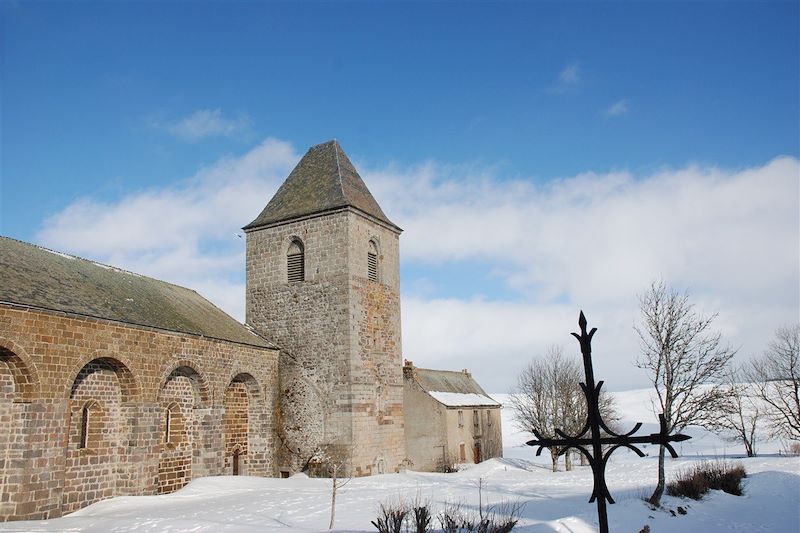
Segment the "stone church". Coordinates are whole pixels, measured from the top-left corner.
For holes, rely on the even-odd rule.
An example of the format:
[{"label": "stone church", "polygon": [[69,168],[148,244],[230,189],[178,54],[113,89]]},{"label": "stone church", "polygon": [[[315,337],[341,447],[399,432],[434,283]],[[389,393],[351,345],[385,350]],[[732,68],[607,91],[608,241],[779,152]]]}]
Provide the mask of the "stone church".
[{"label": "stone church", "polygon": [[404,382],[401,349],[399,274],[399,228],[386,217],[336,140],[310,148],[260,214],[246,227],[246,321],[244,326],[190,289],[0,236],[0,520],[54,518],[110,496],[166,493],[178,489],[194,477],[227,474],[286,476],[302,470],[327,466],[309,462],[314,453],[324,450],[328,462],[345,466],[355,476],[397,471],[410,465],[404,416]]}]

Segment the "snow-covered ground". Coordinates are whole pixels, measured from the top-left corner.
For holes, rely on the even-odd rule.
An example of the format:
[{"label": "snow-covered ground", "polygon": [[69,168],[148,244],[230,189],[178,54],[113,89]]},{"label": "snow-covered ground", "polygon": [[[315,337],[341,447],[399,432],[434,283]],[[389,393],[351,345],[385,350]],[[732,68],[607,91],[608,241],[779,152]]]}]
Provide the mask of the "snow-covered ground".
[{"label": "snow-covered ground", "polygon": [[[464,508],[477,508],[480,480],[484,505],[521,501],[524,506],[516,532],[596,532],[596,505],[587,503],[593,482],[589,467],[577,467],[572,472],[549,472],[547,450],[538,458],[533,458],[533,449],[522,444],[532,436],[515,431],[509,408],[503,412],[505,458],[490,460],[450,475],[410,472],[354,479],[337,493],[336,531],[376,531],[370,523],[377,516],[380,503],[420,500],[429,501],[436,511],[448,502],[461,502]],[[800,458],[780,456],[781,442],[761,443],[759,458],[741,458],[742,448],[697,428],[688,429],[693,439],[677,446],[682,458],[668,461],[668,475],[703,459],[723,455],[744,465],[748,473],[742,498],[714,491],[701,502],[664,497],[664,510],[651,510],[639,497],[649,493],[656,480],[657,447],[643,448],[653,456],[642,458],[626,451],[616,451],[607,469],[607,484],[617,503],[609,506],[610,529],[614,532],[638,533],[647,523],[653,533],[675,531],[686,533],[800,531]],[[0,524],[0,531],[51,532],[209,532],[326,531],[330,516],[330,481],[298,475],[286,480],[229,476],[197,479],[176,493],[160,496],[121,497],[99,502],[63,518],[47,521]],[[636,421],[646,422],[640,433],[658,430],[649,406],[649,390],[615,393],[625,425]],[[672,515],[679,505],[688,510],[687,515]],[[503,403],[505,395],[492,395]]]}]

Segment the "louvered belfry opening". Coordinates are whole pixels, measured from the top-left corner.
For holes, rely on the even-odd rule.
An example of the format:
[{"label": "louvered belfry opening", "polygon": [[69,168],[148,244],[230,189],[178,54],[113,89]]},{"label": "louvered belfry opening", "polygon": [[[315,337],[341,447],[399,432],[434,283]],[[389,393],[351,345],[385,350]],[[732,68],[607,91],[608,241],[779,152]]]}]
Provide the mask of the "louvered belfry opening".
[{"label": "louvered belfry opening", "polygon": [[302,243],[296,239],[291,244],[287,253],[287,272],[288,282],[300,282],[304,281],[305,268],[304,267],[304,251]]},{"label": "louvered belfry opening", "polygon": [[368,280],[374,282],[378,282],[378,258],[377,247],[374,241],[370,241],[369,245],[369,249],[367,255],[367,260]]}]

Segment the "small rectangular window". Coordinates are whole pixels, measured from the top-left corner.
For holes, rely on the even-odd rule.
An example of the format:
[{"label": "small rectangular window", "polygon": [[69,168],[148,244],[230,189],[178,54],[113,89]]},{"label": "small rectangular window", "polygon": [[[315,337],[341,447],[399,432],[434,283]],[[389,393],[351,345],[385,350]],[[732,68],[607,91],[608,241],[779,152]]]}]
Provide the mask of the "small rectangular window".
[{"label": "small rectangular window", "polygon": [[479,427],[480,424],[479,419],[479,412],[476,410],[474,410],[473,413],[473,424],[475,427]]},{"label": "small rectangular window", "polygon": [[377,255],[373,253],[367,253],[368,275],[369,281],[378,282],[378,262]]},{"label": "small rectangular window", "polygon": [[463,411],[459,410],[458,413],[458,423],[459,427],[463,427],[464,423]]}]

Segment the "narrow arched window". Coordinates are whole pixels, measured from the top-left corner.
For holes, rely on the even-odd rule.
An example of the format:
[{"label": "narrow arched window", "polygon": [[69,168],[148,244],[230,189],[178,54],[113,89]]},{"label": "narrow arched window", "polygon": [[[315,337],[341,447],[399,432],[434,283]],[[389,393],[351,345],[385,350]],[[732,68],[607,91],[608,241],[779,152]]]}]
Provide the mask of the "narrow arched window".
[{"label": "narrow arched window", "polygon": [[287,252],[287,276],[288,282],[300,282],[304,281],[305,268],[304,267],[304,248],[302,242],[295,238],[290,245]]},{"label": "narrow arched window", "polygon": [[169,444],[171,440],[172,418],[172,413],[171,408],[167,408],[165,412],[165,423],[164,442]]},{"label": "narrow arched window", "polygon": [[367,265],[368,277],[369,281],[378,282],[378,251],[376,243],[370,240],[367,255]]},{"label": "narrow arched window", "polygon": [[82,408],[81,413],[80,425],[79,448],[83,449],[87,447],[89,434],[90,412],[90,406],[87,402]]}]

